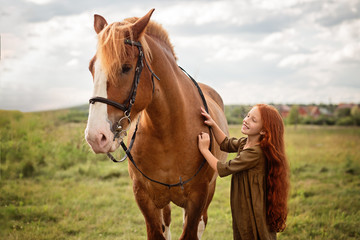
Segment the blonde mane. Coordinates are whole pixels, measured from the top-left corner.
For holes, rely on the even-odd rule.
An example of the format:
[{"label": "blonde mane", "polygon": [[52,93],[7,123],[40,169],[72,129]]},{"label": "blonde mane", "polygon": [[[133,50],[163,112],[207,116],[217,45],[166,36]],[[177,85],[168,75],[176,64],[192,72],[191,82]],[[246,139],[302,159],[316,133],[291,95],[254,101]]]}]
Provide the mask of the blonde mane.
[{"label": "blonde mane", "polygon": [[[98,38],[98,43],[97,56],[101,61],[102,66],[103,70],[107,73],[110,79],[115,79],[121,69],[124,62],[127,58],[131,58],[135,57],[135,48],[132,48],[132,51],[126,51],[126,46],[124,42],[125,39],[129,39],[133,40],[133,35],[132,31],[131,26],[138,18],[134,17],[126,19],[122,22],[116,22],[111,24],[107,26],[99,33]],[[145,34],[149,36],[153,36],[163,42],[168,46],[172,53],[175,59],[177,59],[174,50],[173,46],[170,42],[168,34],[164,28],[159,24],[150,20],[145,30]],[[152,59],[151,51],[143,34],[139,39],[142,45],[145,56],[150,63]]]}]

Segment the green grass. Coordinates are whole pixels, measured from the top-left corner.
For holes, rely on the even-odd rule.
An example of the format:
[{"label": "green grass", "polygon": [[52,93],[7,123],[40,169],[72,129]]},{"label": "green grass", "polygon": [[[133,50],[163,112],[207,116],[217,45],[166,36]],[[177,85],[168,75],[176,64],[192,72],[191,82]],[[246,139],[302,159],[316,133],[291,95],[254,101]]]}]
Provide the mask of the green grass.
[{"label": "green grass", "polygon": [[[86,123],[86,111],[75,109],[48,112],[27,113],[0,111],[0,130],[1,142],[0,149],[1,169],[0,192],[0,239],[146,239],[146,231],[143,217],[135,202],[132,190],[132,183],[128,175],[126,163],[115,164],[102,155],[95,155],[91,152],[84,139],[84,131]],[[332,127],[288,126],[286,130],[286,148],[291,170],[291,192],[289,198],[289,206],[288,227],[284,232],[278,235],[279,239],[360,239],[360,233],[360,128]],[[230,177],[218,179],[216,192],[209,209],[209,221],[202,239],[232,239],[231,214],[229,203]],[[171,230],[173,239],[178,239],[182,231],[182,209],[172,205],[172,217]],[[241,136],[239,126],[230,126],[231,136]]]}]

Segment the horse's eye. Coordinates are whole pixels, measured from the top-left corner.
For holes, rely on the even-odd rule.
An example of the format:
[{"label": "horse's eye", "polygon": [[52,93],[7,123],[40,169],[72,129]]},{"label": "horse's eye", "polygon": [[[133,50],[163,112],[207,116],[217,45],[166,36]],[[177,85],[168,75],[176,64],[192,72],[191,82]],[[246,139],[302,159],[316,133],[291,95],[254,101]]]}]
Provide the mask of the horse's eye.
[{"label": "horse's eye", "polygon": [[131,65],[127,64],[124,64],[122,67],[122,73],[126,74],[127,73],[131,70]]}]

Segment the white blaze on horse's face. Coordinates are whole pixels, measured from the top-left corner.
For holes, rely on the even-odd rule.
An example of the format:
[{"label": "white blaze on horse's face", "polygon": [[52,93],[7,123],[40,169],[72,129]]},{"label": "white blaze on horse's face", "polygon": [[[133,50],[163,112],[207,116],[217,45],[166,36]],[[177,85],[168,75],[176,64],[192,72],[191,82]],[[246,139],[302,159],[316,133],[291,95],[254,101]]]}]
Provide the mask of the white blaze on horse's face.
[{"label": "white blaze on horse's face", "polygon": [[[88,120],[87,127],[85,131],[85,137],[87,141],[95,153],[105,153],[115,151],[118,146],[117,141],[113,141],[114,134],[110,131],[110,121],[108,120],[107,105],[103,103],[97,102],[93,104],[90,104]],[[93,96],[97,96],[107,98],[107,77],[101,67],[101,63],[99,59],[97,59],[94,65],[93,73],[94,79],[94,83]]]}]

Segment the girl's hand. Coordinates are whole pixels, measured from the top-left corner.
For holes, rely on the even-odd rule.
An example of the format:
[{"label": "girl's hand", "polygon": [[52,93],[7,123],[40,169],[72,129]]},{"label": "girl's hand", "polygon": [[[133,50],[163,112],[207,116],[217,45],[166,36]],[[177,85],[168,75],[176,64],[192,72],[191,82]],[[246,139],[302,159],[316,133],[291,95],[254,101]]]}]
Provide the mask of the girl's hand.
[{"label": "girl's hand", "polygon": [[202,132],[199,136],[198,134],[198,145],[200,152],[204,152],[202,151],[207,150],[209,149],[210,142],[210,138],[209,134],[205,133],[206,132]]},{"label": "girl's hand", "polygon": [[201,108],[201,115],[204,116],[205,120],[204,123],[209,126],[212,127],[216,124],[214,120],[212,118],[206,111],[202,106]]}]

